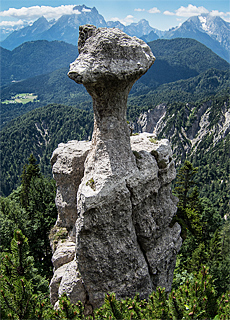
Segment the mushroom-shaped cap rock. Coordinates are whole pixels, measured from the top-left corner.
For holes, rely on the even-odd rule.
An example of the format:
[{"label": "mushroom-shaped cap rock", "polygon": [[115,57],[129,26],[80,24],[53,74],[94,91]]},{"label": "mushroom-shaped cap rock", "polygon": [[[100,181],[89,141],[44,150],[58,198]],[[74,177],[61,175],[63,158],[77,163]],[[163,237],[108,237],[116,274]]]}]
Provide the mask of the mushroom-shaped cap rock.
[{"label": "mushroom-shaped cap rock", "polygon": [[79,57],[70,65],[70,69],[68,76],[76,82],[82,84],[92,84],[99,81],[118,81],[123,80],[133,82],[133,83],[143,75],[151,66],[154,62],[155,58],[147,44],[136,37],[131,37],[120,30],[116,28],[97,28],[91,25],[84,25],[79,28],[79,39],[78,43]]}]

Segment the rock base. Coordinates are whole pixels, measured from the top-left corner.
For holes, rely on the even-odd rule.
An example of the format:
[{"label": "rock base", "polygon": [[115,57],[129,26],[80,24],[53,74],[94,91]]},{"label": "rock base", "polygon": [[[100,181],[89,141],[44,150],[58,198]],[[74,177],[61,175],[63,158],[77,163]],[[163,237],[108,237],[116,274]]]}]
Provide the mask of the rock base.
[{"label": "rock base", "polygon": [[[164,287],[170,292],[177,253],[181,247],[180,226],[176,223],[173,227],[169,227],[176,210],[177,198],[172,195],[170,184],[176,175],[171,149],[168,140],[155,141],[153,135],[145,133],[131,137],[132,160],[126,175],[121,168],[121,175],[117,167],[115,176],[111,172],[106,152],[100,152],[100,164],[93,170],[88,169],[92,155],[91,142],[77,141],[71,141],[66,144],[62,144],[54,151],[51,161],[53,168],[53,174],[57,184],[57,192],[56,203],[58,210],[58,218],[52,233],[52,239],[54,275],[50,284],[51,300],[52,304],[57,303],[58,297],[65,291],[70,298],[71,302],[75,303],[80,300],[90,309],[99,308],[103,303],[105,293],[115,292],[118,298],[133,297],[138,292],[141,298],[147,298],[152,291],[158,286]],[[95,178],[92,172],[96,172]]]}]

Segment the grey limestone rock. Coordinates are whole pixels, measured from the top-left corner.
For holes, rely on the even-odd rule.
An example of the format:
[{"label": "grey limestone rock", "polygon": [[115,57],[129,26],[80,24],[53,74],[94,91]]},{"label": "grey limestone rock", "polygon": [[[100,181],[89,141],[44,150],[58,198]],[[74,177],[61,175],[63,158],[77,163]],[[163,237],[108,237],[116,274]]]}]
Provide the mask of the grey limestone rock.
[{"label": "grey limestone rock", "polygon": [[[83,141],[78,141],[78,146],[76,149],[76,141],[70,141],[67,148],[66,144],[61,143],[58,147],[53,153],[51,161],[53,176],[56,181],[57,189],[56,200],[55,200],[58,211],[58,218],[56,224],[59,228],[63,226],[68,229],[72,229],[72,228],[75,223],[77,215],[77,208],[76,203],[77,191],[84,173],[84,163],[90,149],[90,143]],[[63,181],[65,182],[63,185]]]},{"label": "grey limestone rock", "polygon": [[149,132],[153,133],[156,129],[160,120],[165,116],[167,109],[166,105],[165,104],[162,104],[158,105],[153,109],[148,110],[147,112],[143,112],[139,117],[135,126],[135,131],[140,132]]},{"label": "grey limestone rock", "polygon": [[60,286],[60,283],[66,270],[67,265],[65,264],[64,264],[61,266],[55,271],[54,272],[52,279],[49,286],[50,290],[50,299],[52,304],[54,305],[58,300],[59,295],[58,294],[58,290]]},{"label": "grey limestone rock", "polygon": [[[70,66],[69,77],[84,85],[92,97],[95,118],[92,142],[73,141],[60,145],[54,152],[52,158],[53,171],[57,184],[57,199],[58,216],[55,235],[63,229],[67,230],[67,234],[53,245],[53,260],[55,271],[51,284],[51,300],[54,305],[61,293],[66,292],[74,302],[82,300],[85,305],[93,309],[102,305],[105,293],[114,291],[118,298],[132,297],[138,292],[141,298],[146,298],[159,285],[164,286],[169,291],[171,286],[176,257],[181,244],[180,225],[170,226],[176,207],[177,200],[171,193],[170,183],[175,177],[175,170],[171,149],[167,140],[155,141],[153,135],[144,133],[130,138],[130,132],[126,120],[126,105],[128,94],[134,82],[149,69],[155,59],[147,45],[135,37],[131,38],[118,29],[97,28],[87,25],[80,28],[79,55],[75,62]],[[73,241],[75,245],[75,252],[73,253]]]},{"label": "grey limestone rock", "polygon": [[60,296],[65,292],[67,292],[71,303],[75,303],[80,300],[81,301],[86,301],[86,294],[83,281],[78,270],[78,266],[77,265],[76,260],[72,261],[66,265],[66,268],[62,278],[60,284],[58,291],[59,296]]},{"label": "grey limestone rock", "polygon": [[53,254],[52,258],[52,262],[55,269],[57,269],[64,264],[65,264],[73,260],[75,256],[75,242],[66,240],[67,241],[60,242]]}]

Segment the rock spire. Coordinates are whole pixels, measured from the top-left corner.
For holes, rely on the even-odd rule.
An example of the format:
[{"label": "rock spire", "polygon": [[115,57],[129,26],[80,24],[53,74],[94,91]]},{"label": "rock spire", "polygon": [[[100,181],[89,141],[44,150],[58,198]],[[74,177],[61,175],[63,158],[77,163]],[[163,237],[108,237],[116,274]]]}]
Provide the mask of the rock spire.
[{"label": "rock spire", "polygon": [[53,168],[53,174],[57,184],[56,204],[58,209],[58,218],[52,233],[53,262],[55,270],[50,286],[52,304],[56,303],[58,296],[64,292],[68,294],[72,302],[82,300],[88,313],[103,303],[105,293],[114,291],[118,298],[133,297],[138,291],[141,298],[146,298],[158,286],[163,286],[170,291],[176,255],[181,245],[180,228],[178,224],[170,225],[176,210],[177,199],[171,193],[170,183],[175,177],[175,169],[171,149],[167,140],[156,141],[152,135],[144,133],[130,138],[130,132],[126,119],[127,98],[132,85],[151,67],[155,59],[149,47],[141,40],[127,35],[118,29],[97,28],[90,25],[80,27],[79,44],[79,56],[70,66],[69,77],[77,82],[83,84],[92,97],[95,121],[92,142],[72,141],[61,145],[54,151],[51,161]]}]

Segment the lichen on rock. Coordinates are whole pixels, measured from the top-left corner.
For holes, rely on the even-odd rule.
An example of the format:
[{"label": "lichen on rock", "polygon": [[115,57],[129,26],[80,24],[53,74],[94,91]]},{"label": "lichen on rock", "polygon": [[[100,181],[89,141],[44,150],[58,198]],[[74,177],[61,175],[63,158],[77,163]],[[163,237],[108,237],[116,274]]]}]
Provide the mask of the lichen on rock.
[{"label": "lichen on rock", "polygon": [[[114,291],[118,298],[133,297],[138,291],[141,298],[146,298],[158,285],[163,286],[169,291],[171,286],[176,256],[181,244],[179,224],[169,227],[176,210],[177,199],[172,195],[170,184],[175,177],[175,169],[170,146],[167,140],[151,142],[152,136],[148,134],[142,134],[130,137],[130,132],[126,119],[127,100],[128,94],[134,82],[144,74],[154,62],[155,58],[147,44],[135,37],[130,37],[118,29],[97,28],[88,25],[80,27],[79,48],[79,57],[70,65],[69,77],[79,83],[83,83],[87,90],[92,95],[95,121],[92,142],[73,141],[59,146],[52,156],[53,173],[57,183],[57,195],[56,200],[58,211],[57,226],[68,229],[66,242],[58,244],[53,253],[53,262],[56,269],[51,285],[51,300],[54,304],[61,292],[66,292],[74,302],[80,299],[85,305],[96,308],[102,305],[105,293]],[[63,279],[76,278],[71,287],[71,282]],[[71,252],[75,242],[75,253]],[[63,262],[60,257],[63,253]]]}]

